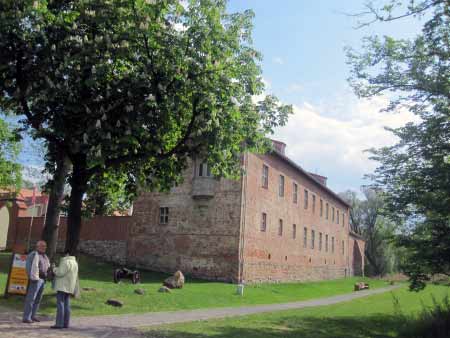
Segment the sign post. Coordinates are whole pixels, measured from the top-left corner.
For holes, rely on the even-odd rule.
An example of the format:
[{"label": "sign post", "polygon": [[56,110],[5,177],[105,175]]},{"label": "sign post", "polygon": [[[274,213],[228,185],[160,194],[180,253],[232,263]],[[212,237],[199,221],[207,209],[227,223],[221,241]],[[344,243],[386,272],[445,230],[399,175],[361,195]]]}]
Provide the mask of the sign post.
[{"label": "sign post", "polygon": [[17,253],[13,253],[12,255],[10,267],[9,272],[7,277],[7,281],[4,296],[6,299],[10,294],[22,295],[26,295],[27,291],[28,281],[28,277],[26,271],[26,263],[27,255]]}]

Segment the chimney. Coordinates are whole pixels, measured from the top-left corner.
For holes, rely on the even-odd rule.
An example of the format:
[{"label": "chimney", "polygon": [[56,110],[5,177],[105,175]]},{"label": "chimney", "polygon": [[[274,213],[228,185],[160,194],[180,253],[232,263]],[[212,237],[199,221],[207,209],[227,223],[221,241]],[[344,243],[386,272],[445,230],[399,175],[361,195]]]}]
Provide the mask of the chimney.
[{"label": "chimney", "polygon": [[285,155],[285,152],[286,144],[280,141],[274,140],[272,138],[272,142],[275,149],[282,154]]},{"label": "chimney", "polygon": [[313,173],[310,172],[309,174],[312,176],[322,184],[322,185],[327,186],[327,177],[323,176]]}]

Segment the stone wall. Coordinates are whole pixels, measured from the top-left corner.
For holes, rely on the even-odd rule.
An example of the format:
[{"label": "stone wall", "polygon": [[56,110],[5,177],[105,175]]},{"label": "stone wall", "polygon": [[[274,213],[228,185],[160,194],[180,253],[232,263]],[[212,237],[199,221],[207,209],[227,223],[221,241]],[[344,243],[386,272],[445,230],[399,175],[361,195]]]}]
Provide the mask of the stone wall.
[{"label": "stone wall", "polygon": [[[153,270],[171,273],[179,269],[185,274],[206,279],[229,281],[237,281],[238,269],[238,259],[241,189],[241,182],[207,177],[198,177],[197,172],[199,162],[192,161],[184,174],[184,182],[169,193],[143,193],[134,204],[133,213],[133,221],[130,227],[129,239],[127,251],[127,262],[132,265]],[[168,224],[161,224],[159,216],[161,206],[169,208]]]},{"label": "stone wall", "polygon": [[[244,212],[246,216],[243,226],[243,277],[246,282],[261,281],[298,281],[332,279],[351,275],[349,256],[349,226],[348,219],[349,211],[348,206],[341,201],[324,187],[275,154],[264,155],[248,154],[246,183],[244,183],[245,197]],[[269,167],[269,181],[268,188],[262,188],[262,171],[263,163]],[[278,192],[280,175],[284,175],[284,196],[280,197]],[[267,226],[266,231],[261,231],[262,212],[267,215]],[[297,204],[293,198],[293,183],[297,183]],[[304,189],[308,190],[308,206],[305,210],[304,199]],[[315,238],[314,249],[311,244],[311,230],[315,231]],[[328,221],[325,215],[326,203],[330,204]],[[305,226],[307,230],[306,248],[304,246],[304,230]],[[335,210],[335,221],[332,221],[331,212],[333,206]],[[320,202],[321,198],[323,202],[323,213],[320,217]],[[279,232],[280,219],[282,220],[283,230],[281,236]],[[332,250],[331,237],[335,237],[334,252]],[[336,209],[339,209],[339,224],[337,224]],[[320,234],[322,234],[322,247],[319,248]],[[326,235],[328,235],[328,250],[326,250]],[[315,209],[313,210],[313,196],[315,196]],[[343,212],[346,216],[342,224],[342,216]],[[296,227],[296,233],[294,239],[294,223]]]},{"label": "stone wall", "polygon": [[97,257],[104,261],[115,263],[121,265],[126,265],[126,251],[127,245],[126,240],[81,240],[79,246],[80,252],[87,254],[91,256]]}]

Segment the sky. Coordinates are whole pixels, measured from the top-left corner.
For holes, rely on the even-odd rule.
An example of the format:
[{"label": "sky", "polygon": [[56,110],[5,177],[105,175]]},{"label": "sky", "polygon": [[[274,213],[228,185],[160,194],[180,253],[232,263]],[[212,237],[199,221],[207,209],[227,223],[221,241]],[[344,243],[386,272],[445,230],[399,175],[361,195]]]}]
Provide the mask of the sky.
[{"label": "sky", "polygon": [[[411,37],[419,31],[421,22],[414,19],[406,19],[388,24],[375,24],[359,29],[355,29],[358,20],[344,13],[359,13],[364,11],[364,0],[229,0],[228,9],[230,13],[250,9],[255,12],[253,38],[254,47],[263,54],[262,69],[267,94],[274,94],[284,103],[293,105],[294,113],[286,126],[278,129],[273,137],[287,143],[286,154],[305,169],[328,177],[328,184],[334,191],[339,192],[349,189],[358,191],[360,186],[369,183],[362,178],[366,174],[370,174],[376,167],[376,163],[368,159],[365,149],[393,144],[397,139],[383,127],[398,127],[415,118],[407,110],[392,114],[378,112],[388,104],[387,95],[370,100],[361,100],[354,95],[346,80],[349,75],[349,67],[346,63],[344,46],[351,46],[358,49],[361,44],[362,37],[373,34],[390,35],[397,37]],[[37,147],[27,145],[20,157],[21,162],[27,165],[42,165],[42,155],[36,151]]]},{"label": "sky", "polygon": [[398,127],[415,118],[408,111],[401,111],[395,114],[379,113],[389,103],[387,95],[370,100],[361,100],[354,95],[346,80],[350,74],[343,47],[350,46],[359,50],[362,37],[375,34],[406,38],[414,36],[420,29],[421,22],[414,19],[407,19],[387,24],[375,24],[356,30],[357,19],[345,14],[360,13],[364,11],[364,0],[278,0],[229,0],[229,11],[233,12],[251,9],[255,12],[253,39],[254,47],[262,53],[264,58],[262,63],[263,79],[266,84],[266,93],[274,94],[284,103],[293,105],[294,113],[285,127],[277,129],[273,138],[287,143],[286,154],[305,169],[328,177],[328,184],[334,191],[339,192],[349,189],[359,191],[360,186],[370,182],[363,179],[364,174],[370,174],[376,167],[376,162],[369,160],[366,149],[394,144],[397,139],[383,127]]}]

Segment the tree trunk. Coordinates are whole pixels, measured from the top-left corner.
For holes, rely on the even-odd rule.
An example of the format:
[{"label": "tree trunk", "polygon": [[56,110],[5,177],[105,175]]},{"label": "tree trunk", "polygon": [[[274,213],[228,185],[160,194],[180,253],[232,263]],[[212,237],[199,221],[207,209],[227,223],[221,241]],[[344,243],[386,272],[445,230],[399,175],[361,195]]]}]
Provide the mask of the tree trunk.
[{"label": "tree trunk", "polygon": [[65,249],[69,251],[71,255],[76,255],[81,233],[82,207],[82,200],[87,188],[87,182],[88,178],[85,172],[85,167],[83,164],[75,163],[74,162],[72,176],[70,181],[71,187],[71,191],[70,200],[67,223],[67,232]]},{"label": "tree trunk", "polygon": [[64,195],[65,179],[70,170],[70,160],[63,154],[60,155],[56,162],[56,171],[54,175],[49,196],[49,198],[46,215],[46,220],[44,228],[42,232],[42,239],[46,241],[48,246],[47,253],[51,261],[56,252],[57,246],[59,227],[59,217],[61,205]]}]

